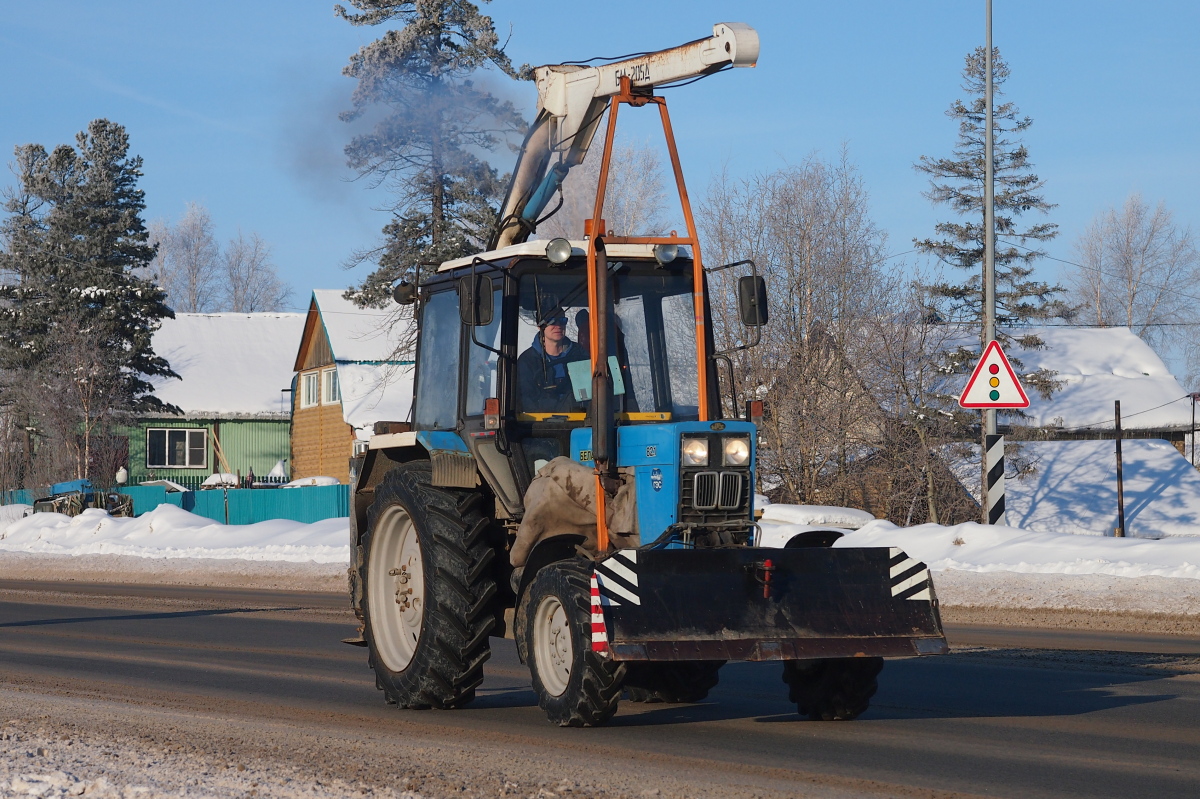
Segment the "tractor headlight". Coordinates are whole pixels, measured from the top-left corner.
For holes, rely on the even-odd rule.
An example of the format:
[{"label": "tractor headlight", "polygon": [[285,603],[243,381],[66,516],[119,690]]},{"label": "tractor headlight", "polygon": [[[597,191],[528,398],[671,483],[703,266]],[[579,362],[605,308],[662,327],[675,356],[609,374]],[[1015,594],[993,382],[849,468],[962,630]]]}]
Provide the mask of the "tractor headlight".
[{"label": "tractor headlight", "polygon": [[726,466],[744,466],[748,464],[750,457],[750,447],[748,438],[734,437],[724,438],[723,449],[723,464]]},{"label": "tractor headlight", "polygon": [[709,448],[707,439],[701,438],[689,438],[683,440],[681,453],[682,459],[683,466],[707,466],[709,461]]}]

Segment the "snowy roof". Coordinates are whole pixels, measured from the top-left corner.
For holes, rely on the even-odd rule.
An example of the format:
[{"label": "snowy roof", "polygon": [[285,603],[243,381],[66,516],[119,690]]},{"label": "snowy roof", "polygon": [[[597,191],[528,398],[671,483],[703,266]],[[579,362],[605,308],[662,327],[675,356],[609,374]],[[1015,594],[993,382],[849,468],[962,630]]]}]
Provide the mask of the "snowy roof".
[{"label": "snowy roof", "polygon": [[305,315],[298,313],[218,313],[212,314],[178,313],[175,319],[165,319],[153,338],[154,351],[169,362],[171,367],[182,379],[154,379],[155,395],[162,401],[180,407],[188,416],[288,416],[290,400],[283,390],[290,387],[293,376],[290,366],[296,344],[303,331]]},{"label": "snowy roof", "polygon": [[399,319],[398,312],[384,309],[363,308],[344,298],[342,290],[319,290],[313,290],[313,299],[318,307],[330,347],[336,360],[348,362],[386,362],[392,359],[399,340],[399,331],[393,323]]},{"label": "snowy roof", "polygon": [[1024,373],[1043,368],[1053,370],[1064,386],[1048,400],[1030,390],[1029,424],[1041,426],[1058,425],[1068,428],[1088,426],[1099,429],[1114,428],[1114,400],[1121,400],[1122,426],[1128,429],[1191,427],[1191,403],[1184,388],[1169,371],[1163,361],[1146,343],[1127,328],[1082,328],[1047,327],[1030,329],[1047,344],[1045,350],[1031,351],[1016,349],[1008,354],[1022,360]]},{"label": "snowy roof", "polygon": [[337,368],[342,397],[343,418],[364,438],[376,421],[401,421],[408,418],[413,394],[413,367],[411,362],[396,359],[396,351],[412,320],[393,311],[360,307],[343,297],[343,290],[313,290],[313,297]]}]

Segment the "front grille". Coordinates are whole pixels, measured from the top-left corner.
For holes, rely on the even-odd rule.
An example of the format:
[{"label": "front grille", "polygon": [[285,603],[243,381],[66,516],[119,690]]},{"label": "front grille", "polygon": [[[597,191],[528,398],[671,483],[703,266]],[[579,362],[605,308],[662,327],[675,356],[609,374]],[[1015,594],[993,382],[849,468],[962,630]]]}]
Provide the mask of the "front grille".
[{"label": "front grille", "polygon": [[723,471],[685,472],[680,484],[681,492],[678,521],[682,523],[701,525],[748,517],[750,482],[747,474],[740,471]]},{"label": "front grille", "polygon": [[719,498],[716,506],[723,510],[735,510],[740,506],[742,490],[742,475],[734,472],[721,472],[720,479]]},{"label": "front grille", "polygon": [[692,506],[698,510],[710,510],[718,506],[718,472],[702,472],[695,474]]}]

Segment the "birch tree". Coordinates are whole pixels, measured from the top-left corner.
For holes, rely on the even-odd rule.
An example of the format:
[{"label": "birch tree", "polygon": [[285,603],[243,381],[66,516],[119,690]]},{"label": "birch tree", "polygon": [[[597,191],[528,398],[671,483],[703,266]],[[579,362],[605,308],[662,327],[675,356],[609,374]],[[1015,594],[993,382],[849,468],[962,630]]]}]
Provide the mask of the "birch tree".
[{"label": "birch tree", "polygon": [[[1197,285],[1200,280],[1200,252],[1190,228],[1177,225],[1171,211],[1161,202],[1152,208],[1139,194],[1133,194],[1118,208],[1109,208],[1098,215],[1074,244],[1079,265],[1066,275],[1074,298],[1080,305],[1080,320],[1098,326],[1126,326],[1152,344],[1163,344],[1172,338],[1169,325],[1186,325],[1200,321],[1196,301],[1181,291],[1181,287]],[[1186,335],[1190,338],[1196,331],[1188,329]]]}]

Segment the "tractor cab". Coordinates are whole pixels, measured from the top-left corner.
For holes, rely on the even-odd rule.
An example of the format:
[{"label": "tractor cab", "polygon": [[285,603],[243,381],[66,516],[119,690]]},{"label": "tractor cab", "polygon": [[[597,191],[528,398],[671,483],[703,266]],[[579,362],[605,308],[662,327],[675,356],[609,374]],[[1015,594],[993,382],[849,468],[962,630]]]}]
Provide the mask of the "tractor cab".
[{"label": "tractor cab", "polygon": [[[521,515],[521,498],[541,466],[562,455],[590,463],[592,446],[572,445],[593,423],[586,242],[570,242],[570,251],[558,264],[547,258],[545,241],[532,241],[495,253],[449,262],[421,290],[420,331],[414,417],[415,431],[460,431],[476,461],[495,464],[499,499],[513,518]],[[692,261],[687,251],[673,251],[669,261],[651,245],[611,246],[608,267],[612,289],[612,319],[607,331],[607,358],[613,378],[612,420],[618,428],[700,420]],[[718,407],[715,380],[708,390],[713,407]]]}]

